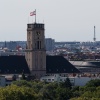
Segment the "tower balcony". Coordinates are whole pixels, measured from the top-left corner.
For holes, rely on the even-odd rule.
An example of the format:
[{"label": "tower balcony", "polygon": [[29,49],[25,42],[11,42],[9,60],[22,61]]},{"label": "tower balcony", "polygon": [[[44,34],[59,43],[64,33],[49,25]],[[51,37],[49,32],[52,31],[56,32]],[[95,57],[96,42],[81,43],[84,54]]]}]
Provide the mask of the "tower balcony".
[{"label": "tower balcony", "polygon": [[44,24],[39,23],[36,23],[32,24],[27,24],[27,31],[29,31],[39,29],[44,30]]}]

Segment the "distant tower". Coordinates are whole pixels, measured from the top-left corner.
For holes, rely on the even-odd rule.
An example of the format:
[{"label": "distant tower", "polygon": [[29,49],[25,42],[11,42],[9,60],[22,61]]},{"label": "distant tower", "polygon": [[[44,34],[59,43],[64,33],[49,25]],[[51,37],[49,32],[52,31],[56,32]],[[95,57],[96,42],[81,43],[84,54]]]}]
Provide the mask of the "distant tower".
[{"label": "distant tower", "polygon": [[46,74],[46,56],[45,41],[45,33],[44,24],[38,23],[33,23],[31,24],[27,24],[27,41],[26,52],[26,56],[25,54],[26,60],[27,62],[32,75],[33,75],[37,78],[39,78],[44,75]]},{"label": "distant tower", "polygon": [[94,38],[93,39],[95,43],[96,40],[96,36],[95,29],[95,25],[94,27]]}]

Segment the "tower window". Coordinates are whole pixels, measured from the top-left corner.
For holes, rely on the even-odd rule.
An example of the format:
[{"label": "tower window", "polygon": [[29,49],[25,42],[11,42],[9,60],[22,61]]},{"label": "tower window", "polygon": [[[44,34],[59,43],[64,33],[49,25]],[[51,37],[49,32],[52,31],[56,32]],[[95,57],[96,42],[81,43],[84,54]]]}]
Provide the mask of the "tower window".
[{"label": "tower window", "polygon": [[35,44],[35,50],[36,48],[36,42]]},{"label": "tower window", "polygon": [[37,41],[37,49],[39,49],[39,41]]},{"label": "tower window", "polygon": [[40,50],[41,48],[41,40],[40,42]]},{"label": "tower window", "polygon": [[28,24],[28,28],[31,28],[31,26],[32,25]]},{"label": "tower window", "polygon": [[42,25],[42,28],[44,28],[44,25]]}]

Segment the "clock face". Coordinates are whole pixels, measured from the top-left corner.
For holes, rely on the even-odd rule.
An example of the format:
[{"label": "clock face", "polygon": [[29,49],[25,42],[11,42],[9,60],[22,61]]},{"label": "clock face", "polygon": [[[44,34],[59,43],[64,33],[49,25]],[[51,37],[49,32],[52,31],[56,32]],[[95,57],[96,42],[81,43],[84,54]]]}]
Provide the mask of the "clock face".
[{"label": "clock face", "polygon": [[37,35],[40,35],[40,32],[37,32]]}]

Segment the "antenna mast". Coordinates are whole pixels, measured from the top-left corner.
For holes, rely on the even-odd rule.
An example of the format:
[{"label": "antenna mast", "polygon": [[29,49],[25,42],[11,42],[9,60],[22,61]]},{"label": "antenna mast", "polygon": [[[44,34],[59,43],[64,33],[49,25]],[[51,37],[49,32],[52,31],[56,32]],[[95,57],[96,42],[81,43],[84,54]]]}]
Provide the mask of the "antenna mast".
[{"label": "antenna mast", "polygon": [[95,25],[94,27],[94,38],[93,39],[95,43],[96,39],[96,37],[95,34],[96,36],[95,29]]}]

